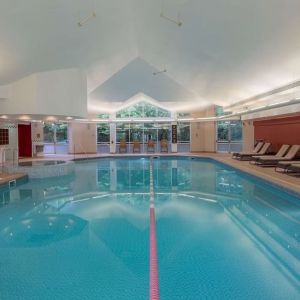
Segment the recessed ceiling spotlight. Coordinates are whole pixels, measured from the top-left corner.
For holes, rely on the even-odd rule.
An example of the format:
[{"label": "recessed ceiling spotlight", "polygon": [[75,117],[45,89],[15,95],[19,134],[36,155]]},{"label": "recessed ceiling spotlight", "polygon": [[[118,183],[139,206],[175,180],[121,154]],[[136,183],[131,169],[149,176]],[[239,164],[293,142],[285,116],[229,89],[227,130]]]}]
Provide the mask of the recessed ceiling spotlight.
[{"label": "recessed ceiling spotlight", "polygon": [[56,118],[53,116],[49,116],[44,120],[49,121],[56,121]]},{"label": "recessed ceiling spotlight", "polygon": [[73,118],[69,116],[65,118],[68,120],[72,120]]},{"label": "recessed ceiling spotlight", "polygon": [[1,117],[2,119],[6,119],[9,118],[5,115],[2,115]]},{"label": "recessed ceiling spotlight", "polygon": [[31,118],[30,117],[26,115],[23,115],[19,117],[19,119],[25,121],[29,121]]}]

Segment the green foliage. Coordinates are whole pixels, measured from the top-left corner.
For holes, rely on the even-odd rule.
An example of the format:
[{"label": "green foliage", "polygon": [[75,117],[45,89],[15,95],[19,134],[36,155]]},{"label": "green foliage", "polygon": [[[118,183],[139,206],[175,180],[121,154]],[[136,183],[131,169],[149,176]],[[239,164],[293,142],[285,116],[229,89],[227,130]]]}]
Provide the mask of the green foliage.
[{"label": "green foliage", "polygon": [[100,123],[98,124],[97,125],[97,143],[99,143],[106,142],[106,143],[110,141],[110,125],[107,123]]},{"label": "green foliage", "polygon": [[181,122],[183,123],[178,123],[177,130],[177,140],[180,142],[190,142],[190,123],[186,122]]},{"label": "green foliage", "polygon": [[44,124],[44,142],[48,143],[52,143],[56,142],[61,143],[66,143],[68,140],[68,124],[64,123],[55,123],[49,124],[51,123],[48,123]]},{"label": "green foliage", "polygon": [[221,121],[217,122],[217,140],[220,141],[230,141],[228,140],[235,141],[241,141],[242,139],[242,122],[238,120],[236,121]]},{"label": "green foliage", "polygon": [[163,117],[169,117],[172,115],[168,111],[158,107],[146,102],[141,101],[141,102],[135,104],[129,107],[123,109],[118,112],[117,111],[116,117],[119,118],[126,118],[130,117],[134,118]]}]

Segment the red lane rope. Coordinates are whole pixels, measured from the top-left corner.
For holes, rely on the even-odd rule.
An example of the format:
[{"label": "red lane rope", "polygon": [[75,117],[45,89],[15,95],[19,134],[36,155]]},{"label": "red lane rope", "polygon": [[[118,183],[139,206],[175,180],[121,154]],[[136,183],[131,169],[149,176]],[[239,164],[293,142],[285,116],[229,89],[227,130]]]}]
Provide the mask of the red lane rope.
[{"label": "red lane rope", "polygon": [[150,207],[150,300],[159,300],[159,294],[158,273],[158,265],[157,257],[156,236],[156,228],[155,211],[154,207]]}]

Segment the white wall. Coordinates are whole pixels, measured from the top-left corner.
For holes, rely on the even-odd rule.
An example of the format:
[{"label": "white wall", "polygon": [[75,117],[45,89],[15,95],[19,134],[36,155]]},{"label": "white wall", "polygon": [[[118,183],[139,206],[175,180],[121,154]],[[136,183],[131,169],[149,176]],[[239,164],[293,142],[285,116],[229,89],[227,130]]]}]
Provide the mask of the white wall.
[{"label": "white wall", "polygon": [[4,86],[0,86],[0,99],[6,99],[10,98],[11,94],[11,87],[10,85],[6,85]]},{"label": "white wall", "polygon": [[278,108],[271,109],[258,112],[252,113],[246,115],[242,115],[241,118],[243,120],[248,120],[260,118],[271,117],[282,115],[295,113],[299,113],[300,111],[300,104],[293,104],[295,105],[290,105]]},{"label": "white wall", "polygon": [[86,118],[87,112],[87,85],[85,73],[77,69],[68,69],[66,70],[62,70],[39,73],[37,75],[37,109],[39,114],[52,115],[81,116]]},{"label": "white wall", "polygon": [[95,123],[91,124],[87,123],[70,123],[68,127],[69,150],[69,154],[79,153],[83,154],[88,153],[97,153],[96,132],[96,125]]},{"label": "white wall", "polygon": [[60,115],[82,117],[86,117],[87,113],[87,86],[85,73],[78,69],[67,69],[63,70],[59,70],[37,73],[24,78],[16,82],[11,85],[10,98],[0,101],[0,108],[1,114],[44,115]]},{"label": "white wall", "polygon": [[36,112],[37,102],[36,94],[37,90],[37,83],[36,76],[37,75],[33,74],[16,82],[11,85],[11,93],[9,98],[4,100],[0,102],[0,110],[2,114],[33,114]]},{"label": "white wall", "polygon": [[38,123],[33,123],[31,124],[32,138],[32,142],[44,142],[44,129],[43,131],[44,126],[42,122]]}]

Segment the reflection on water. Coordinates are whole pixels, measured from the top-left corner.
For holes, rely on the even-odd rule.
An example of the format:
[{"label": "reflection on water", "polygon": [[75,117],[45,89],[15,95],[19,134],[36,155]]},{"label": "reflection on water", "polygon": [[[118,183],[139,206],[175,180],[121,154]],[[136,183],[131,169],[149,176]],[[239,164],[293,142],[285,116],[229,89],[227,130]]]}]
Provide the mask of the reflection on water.
[{"label": "reflection on water", "polygon": [[18,219],[10,218],[10,222],[0,231],[0,247],[33,247],[42,246],[78,235],[88,223],[84,220],[72,215],[38,214],[28,218]]},{"label": "reflection on water", "polygon": [[[78,262],[78,266],[91,265],[88,259],[94,255],[97,262],[99,255],[109,257],[107,265],[99,262],[98,267],[104,269],[109,275],[106,280],[116,280],[120,277],[110,270],[112,265],[134,282],[128,283],[134,291],[135,281],[139,282],[140,293],[147,299],[148,276],[149,182],[149,159],[104,159],[76,164],[74,176],[39,180],[33,180],[12,190],[0,191],[0,250],[6,248],[32,248],[56,246],[62,248],[62,242],[67,240],[71,243],[62,252],[64,256],[77,245],[76,236],[79,240],[83,256]],[[253,242],[264,255],[274,263],[295,285],[299,285],[300,263],[300,203],[298,198],[285,193],[260,181],[220,164],[207,159],[162,158],[154,160],[154,183],[156,202],[161,220],[171,215],[173,219],[185,217],[184,223],[201,221],[206,223],[228,219],[231,225],[242,230],[247,240]],[[158,243],[166,249],[162,256],[175,255],[171,240],[168,245],[162,236]],[[177,237],[188,236],[179,223],[175,226],[171,221],[170,233],[176,228]],[[95,284],[96,279],[105,284],[109,295],[110,286],[99,274],[93,273],[94,278],[90,280]],[[117,299],[127,299],[118,294]],[[129,292],[125,297],[133,299]],[[203,230],[210,230],[204,225]],[[162,220],[159,226],[164,226]],[[228,229],[225,223],[224,230]]]}]

